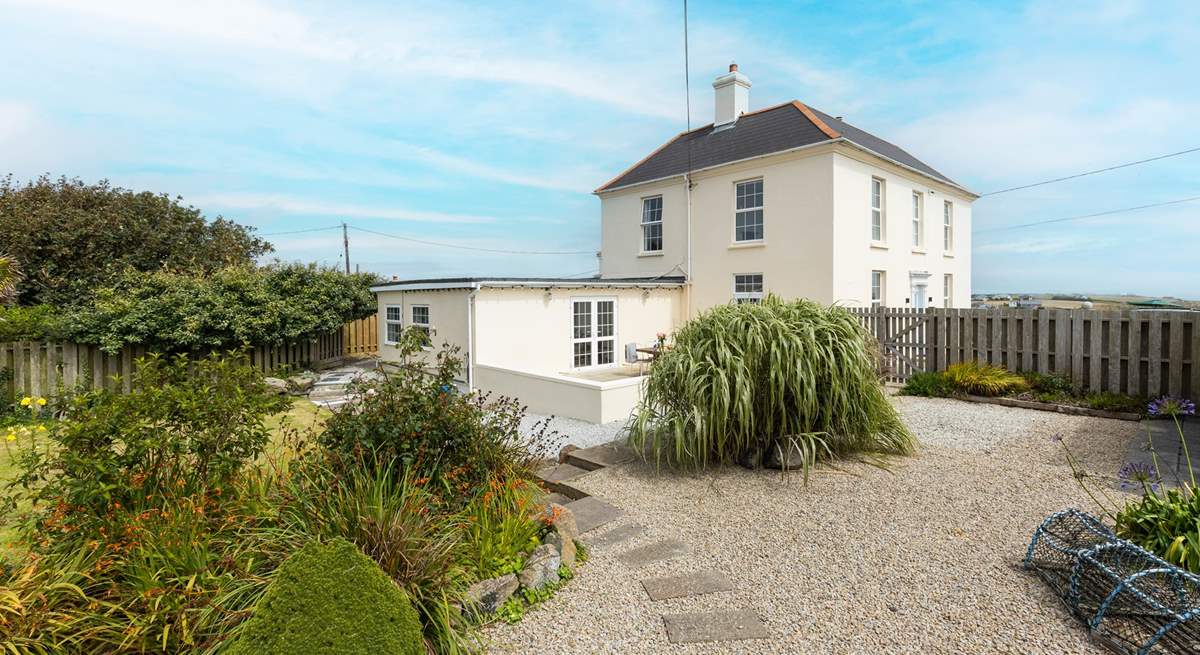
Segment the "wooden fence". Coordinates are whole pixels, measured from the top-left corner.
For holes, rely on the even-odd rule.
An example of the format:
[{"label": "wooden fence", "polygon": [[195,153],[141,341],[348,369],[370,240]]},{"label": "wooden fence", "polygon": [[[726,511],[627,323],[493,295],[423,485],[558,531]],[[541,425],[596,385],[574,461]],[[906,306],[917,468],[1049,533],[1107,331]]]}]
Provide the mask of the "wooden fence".
[{"label": "wooden fence", "polygon": [[[60,387],[69,388],[81,385],[129,390],[129,378],[138,359],[148,354],[144,347],[127,347],[117,354],[106,353],[95,346],[68,343],[26,342],[0,343],[0,373],[7,371],[12,374],[0,379],[0,392],[8,391],[18,395],[50,396]],[[248,351],[251,363],[266,374],[284,367],[319,367],[338,361],[348,353],[344,329],[338,329],[306,342],[286,346],[254,348]]]},{"label": "wooden fence", "polygon": [[378,323],[377,314],[366,318],[350,322],[343,326],[342,333],[345,348],[344,352],[348,355],[369,354],[377,354],[379,345],[378,336]]},{"label": "wooden fence", "polygon": [[1200,397],[1200,312],[1166,311],[1121,311],[1035,309],[937,309],[855,308],[850,310],[879,341],[884,357],[884,375],[891,381],[904,382],[913,372],[943,370],[952,363],[971,360],[1002,366],[1014,371],[1068,374],[1079,388],[1089,392],[1113,391],[1138,396],[1174,395],[1192,398]]}]

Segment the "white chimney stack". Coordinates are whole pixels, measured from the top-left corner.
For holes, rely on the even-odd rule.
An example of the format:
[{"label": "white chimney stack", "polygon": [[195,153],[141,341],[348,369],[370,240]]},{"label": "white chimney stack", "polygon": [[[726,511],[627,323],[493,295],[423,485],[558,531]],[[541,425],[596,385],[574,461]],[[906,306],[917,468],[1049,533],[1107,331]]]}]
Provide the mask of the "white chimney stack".
[{"label": "white chimney stack", "polygon": [[717,78],[713,83],[715,94],[715,114],[714,127],[732,126],[740,115],[748,111],[749,103],[749,91],[751,84],[749,78],[738,72],[737,63],[731,63],[728,73]]}]

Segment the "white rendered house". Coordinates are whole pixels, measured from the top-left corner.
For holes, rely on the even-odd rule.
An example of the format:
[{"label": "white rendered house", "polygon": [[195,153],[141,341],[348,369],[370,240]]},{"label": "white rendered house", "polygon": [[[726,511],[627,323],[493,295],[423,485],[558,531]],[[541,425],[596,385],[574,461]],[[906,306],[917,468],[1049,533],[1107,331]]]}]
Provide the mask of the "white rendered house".
[{"label": "white rendered house", "polygon": [[[856,306],[970,307],[971,279],[970,221],[973,193],[896,146],[796,100],[749,112],[749,80],[733,66],[714,82],[717,122],[676,136],[595,192],[602,204],[600,277],[587,279],[474,278],[400,281],[378,286],[380,333],[385,344],[409,324],[428,328],[434,342],[458,344],[468,356],[464,381],[472,387],[518,397],[534,411],[600,422],[624,419],[638,399],[644,366],[627,363],[626,348],[652,346],[658,333],[669,333],[689,317],[717,304],[755,301],[767,293]],[[395,351],[383,344],[380,356],[395,358]]]}]

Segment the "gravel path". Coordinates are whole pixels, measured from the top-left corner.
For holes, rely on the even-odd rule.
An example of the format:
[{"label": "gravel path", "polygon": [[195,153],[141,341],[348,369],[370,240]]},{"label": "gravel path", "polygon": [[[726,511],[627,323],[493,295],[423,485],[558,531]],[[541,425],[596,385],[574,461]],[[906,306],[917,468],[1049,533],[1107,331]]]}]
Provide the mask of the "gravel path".
[{"label": "gravel path", "polygon": [[547,441],[548,452],[556,455],[562,446],[572,444],[582,448],[608,443],[618,439],[625,422],[618,421],[602,424],[593,424],[565,417],[553,417],[536,414],[527,414],[522,421],[520,429],[523,434],[529,435],[534,429],[536,423],[550,418],[550,430],[560,433]]},{"label": "gravel path", "polygon": [[[920,456],[896,460],[890,472],[857,463],[821,471],[806,488],[796,476],[785,482],[777,472],[753,472],[732,468],[696,476],[656,475],[641,464],[604,469],[584,478],[579,486],[627,511],[618,525],[636,522],[648,527],[645,536],[596,552],[574,581],[515,626],[497,624],[486,629],[496,653],[1102,653],[1041,582],[1018,568],[1030,536],[1043,517],[1068,505],[1091,509],[1049,436],[1061,432],[1075,453],[1097,471],[1115,471],[1137,424],[946,400],[898,398],[894,401],[924,445]],[[772,636],[766,640],[676,645],[666,641],[661,615],[737,608],[753,609],[764,620]],[[734,582],[735,591],[656,602],[649,601],[639,583],[642,579],[702,570],[724,570]],[[635,572],[617,561],[616,555],[633,546],[672,537],[691,544],[693,554]]]}]

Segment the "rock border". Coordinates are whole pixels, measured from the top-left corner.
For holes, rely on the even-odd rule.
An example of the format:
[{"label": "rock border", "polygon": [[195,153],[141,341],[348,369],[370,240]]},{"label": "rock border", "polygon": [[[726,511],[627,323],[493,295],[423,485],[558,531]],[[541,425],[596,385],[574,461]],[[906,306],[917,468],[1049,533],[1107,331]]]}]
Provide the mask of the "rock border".
[{"label": "rock border", "polygon": [[1119,412],[1067,405],[1004,397],[991,397],[967,395],[946,396],[946,398],[978,403],[998,405],[1088,417],[1130,421],[1139,421],[1143,418],[1140,414],[1129,412]]}]

